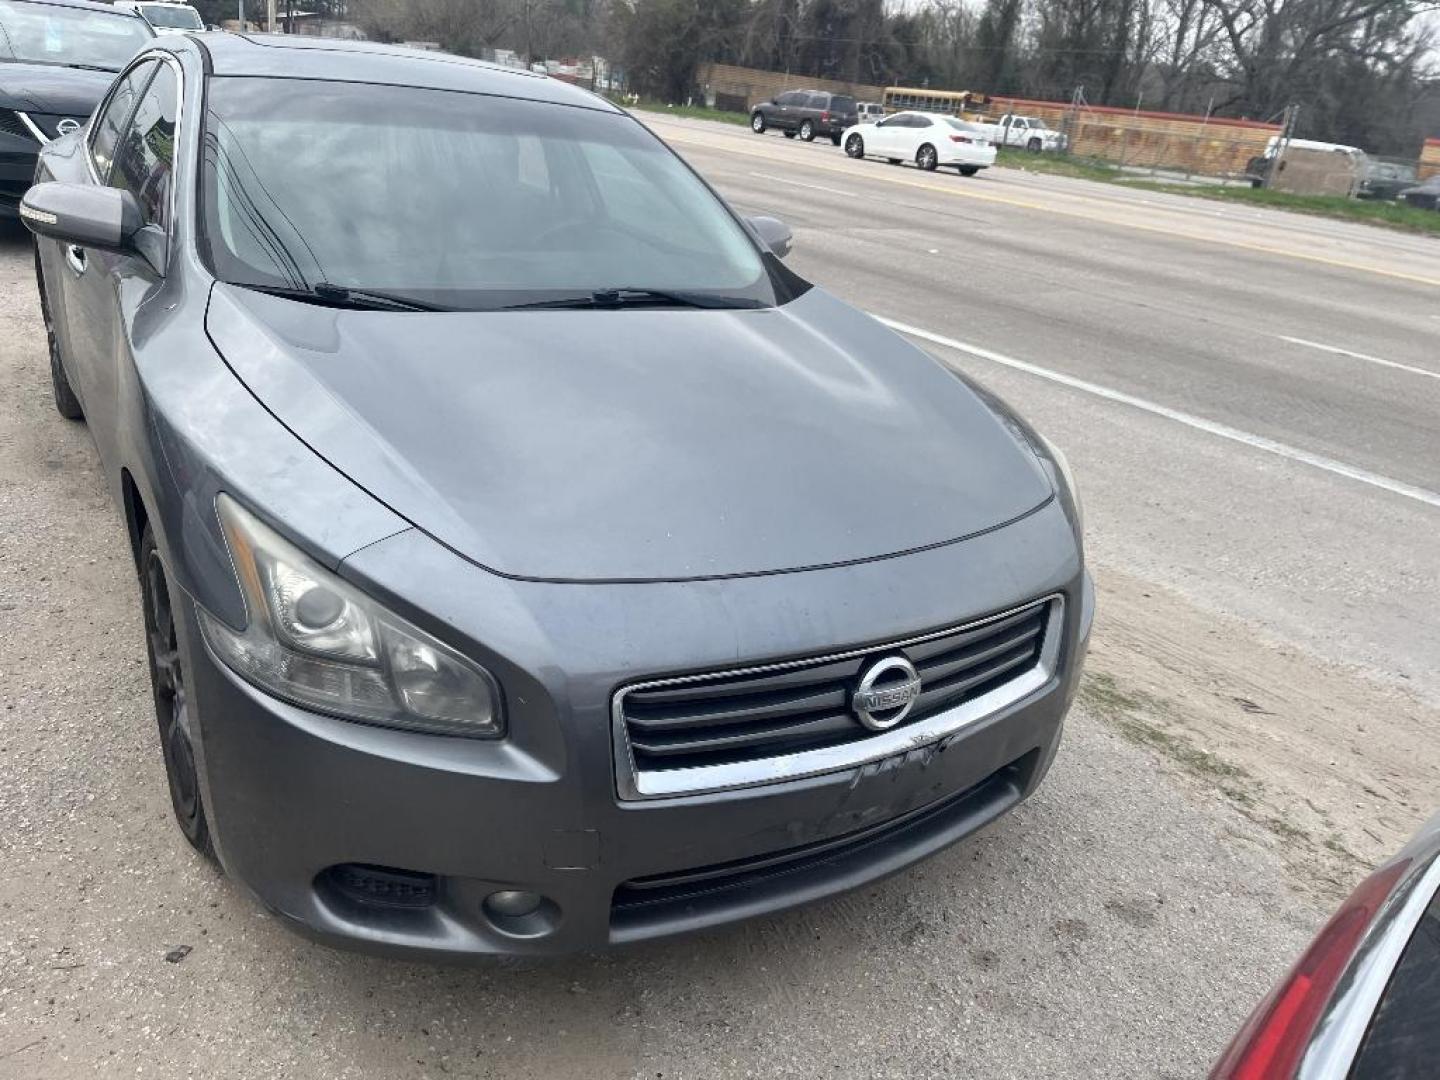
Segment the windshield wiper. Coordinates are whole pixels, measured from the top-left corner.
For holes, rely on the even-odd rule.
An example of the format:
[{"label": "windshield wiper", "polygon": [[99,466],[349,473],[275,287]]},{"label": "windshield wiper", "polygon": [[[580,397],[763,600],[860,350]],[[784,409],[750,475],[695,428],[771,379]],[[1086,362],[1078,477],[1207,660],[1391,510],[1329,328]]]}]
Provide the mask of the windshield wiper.
[{"label": "windshield wiper", "polygon": [[573,296],[508,305],[501,310],[618,308],[640,306],[675,306],[704,309],[756,308],[763,306],[759,301],[741,297],[715,296],[701,293],[630,287],[597,290]]},{"label": "windshield wiper", "polygon": [[323,282],[308,288],[303,288],[258,284],[244,284],[240,286],[272,295],[329,306],[360,310],[427,311],[450,310],[440,306],[388,293],[366,290],[359,290]]},{"label": "windshield wiper", "polygon": [[102,72],[109,74],[115,74],[118,69],[89,64],[70,62],[60,62],[59,66],[75,69]]}]

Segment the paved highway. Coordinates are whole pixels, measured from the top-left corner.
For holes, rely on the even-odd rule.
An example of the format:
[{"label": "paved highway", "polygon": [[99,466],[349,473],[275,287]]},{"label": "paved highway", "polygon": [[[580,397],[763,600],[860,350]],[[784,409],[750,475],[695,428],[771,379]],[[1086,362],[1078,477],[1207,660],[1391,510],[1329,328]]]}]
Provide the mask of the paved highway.
[{"label": "paved highway", "polygon": [[0,237],[0,699],[0,1076],[413,1077],[976,1077],[1197,1076],[1363,868],[1399,842],[1437,802],[1440,632],[1431,610],[1440,560],[1440,244],[1388,232],[998,170],[971,180],[847,160],[835,149],[662,116],[650,122],[745,212],[774,212],[796,228],[795,270],[899,326],[942,359],[1000,392],[1069,452],[1081,482],[1101,603],[1089,676],[1056,767],[1037,797],[991,829],[910,873],[829,903],[694,939],[561,963],[444,970],[340,954],[293,937],[192,855],[171,825],[147,690],[133,572],[85,430],[53,415],[26,239]]}]

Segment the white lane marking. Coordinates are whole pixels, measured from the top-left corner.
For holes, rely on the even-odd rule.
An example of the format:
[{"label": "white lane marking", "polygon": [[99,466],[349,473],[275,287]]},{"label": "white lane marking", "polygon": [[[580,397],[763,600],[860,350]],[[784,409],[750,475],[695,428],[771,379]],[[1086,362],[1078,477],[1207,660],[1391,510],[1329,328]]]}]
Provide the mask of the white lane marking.
[{"label": "white lane marking", "polygon": [[1173,421],[1203,432],[1257,449],[1435,507],[1440,509],[1440,493],[1403,482],[1321,455],[1187,413],[1116,390],[884,317],[875,315],[876,320],[898,332],[1020,371],[1111,401],[1126,405]]},{"label": "white lane marking", "polygon": [[756,171],[750,171],[749,176],[798,187],[830,193],[851,199],[859,197],[855,192],[804,182]]},{"label": "white lane marking", "polygon": [[1308,347],[1325,352],[1348,357],[1432,378],[1440,379],[1440,371],[1434,371],[1385,359],[1335,346],[1324,344],[1286,335],[1275,335],[1281,340],[1294,344]]}]

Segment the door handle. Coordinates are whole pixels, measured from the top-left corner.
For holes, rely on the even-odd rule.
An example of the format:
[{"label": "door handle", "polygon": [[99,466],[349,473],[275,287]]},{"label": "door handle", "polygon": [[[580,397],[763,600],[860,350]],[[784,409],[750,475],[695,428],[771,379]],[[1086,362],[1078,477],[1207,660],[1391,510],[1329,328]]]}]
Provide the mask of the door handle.
[{"label": "door handle", "polygon": [[80,275],[85,272],[87,263],[85,250],[75,245],[65,245],[65,259],[67,264],[76,275]]}]

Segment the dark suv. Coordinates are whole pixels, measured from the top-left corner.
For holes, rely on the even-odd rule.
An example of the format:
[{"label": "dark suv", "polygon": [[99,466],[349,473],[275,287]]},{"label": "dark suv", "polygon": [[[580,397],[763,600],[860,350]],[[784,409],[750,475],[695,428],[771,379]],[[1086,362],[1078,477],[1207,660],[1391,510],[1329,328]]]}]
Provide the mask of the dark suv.
[{"label": "dark suv", "polygon": [[819,91],[793,90],[781,93],[771,100],[754,106],[751,117],[751,129],[761,135],[770,127],[779,130],[788,138],[797,135],[805,141],[811,141],[817,136],[829,137],[836,146],[840,145],[842,131],[858,122],[857,101],[851,96]]}]

